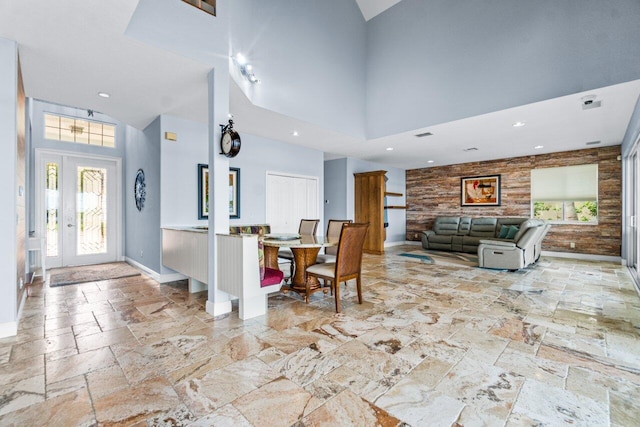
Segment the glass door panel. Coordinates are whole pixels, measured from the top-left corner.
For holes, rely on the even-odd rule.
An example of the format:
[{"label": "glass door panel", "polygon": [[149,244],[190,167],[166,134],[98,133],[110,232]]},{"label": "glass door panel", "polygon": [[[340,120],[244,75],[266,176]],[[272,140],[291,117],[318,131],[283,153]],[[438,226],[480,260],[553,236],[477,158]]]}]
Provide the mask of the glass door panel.
[{"label": "glass door panel", "polygon": [[101,254],[107,252],[107,184],[107,169],[99,168],[77,167],[76,216],[76,234],[77,246],[76,250],[78,255]]},{"label": "glass door panel", "polygon": [[80,265],[112,262],[116,260],[116,225],[111,223],[115,217],[116,207],[116,165],[113,161],[69,157],[65,162],[63,183],[64,187],[63,208],[63,265]]},{"label": "glass door panel", "polygon": [[46,153],[41,155],[36,154],[38,167],[36,188],[38,201],[36,208],[37,221],[36,232],[46,237],[46,265],[51,268],[64,266],[97,264],[117,261],[118,253],[118,240],[119,218],[117,209],[119,205],[117,185],[119,181],[117,160],[95,159],[63,154]]}]

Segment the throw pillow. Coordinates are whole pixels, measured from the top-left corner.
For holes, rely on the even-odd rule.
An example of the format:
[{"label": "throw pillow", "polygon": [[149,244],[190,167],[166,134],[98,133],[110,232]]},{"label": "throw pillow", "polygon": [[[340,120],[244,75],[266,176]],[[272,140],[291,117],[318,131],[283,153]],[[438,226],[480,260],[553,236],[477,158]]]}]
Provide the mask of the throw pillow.
[{"label": "throw pillow", "polygon": [[519,230],[520,229],[516,226],[509,226],[509,230],[507,234],[506,239],[514,239]]},{"label": "throw pillow", "polygon": [[499,235],[498,238],[503,239],[505,239],[507,236],[509,232],[510,226],[502,225],[500,229]]}]

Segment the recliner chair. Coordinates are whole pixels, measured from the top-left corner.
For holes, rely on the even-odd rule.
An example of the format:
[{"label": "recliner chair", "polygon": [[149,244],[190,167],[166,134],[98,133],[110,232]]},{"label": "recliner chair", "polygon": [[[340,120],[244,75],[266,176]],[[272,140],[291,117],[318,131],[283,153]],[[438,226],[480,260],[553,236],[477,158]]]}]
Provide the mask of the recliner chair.
[{"label": "recliner chair", "polygon": [[550,226],[546,221],[535,219],[530,219],[521,225],[521,231],[514,237],[514,242],[510,242],[497,240],[481,240],[478,249],[478,257],[479,267],[485,268],[498,269],[515,270],[523,268],[537,261],[540,257],[542,240],[549,230]]}]

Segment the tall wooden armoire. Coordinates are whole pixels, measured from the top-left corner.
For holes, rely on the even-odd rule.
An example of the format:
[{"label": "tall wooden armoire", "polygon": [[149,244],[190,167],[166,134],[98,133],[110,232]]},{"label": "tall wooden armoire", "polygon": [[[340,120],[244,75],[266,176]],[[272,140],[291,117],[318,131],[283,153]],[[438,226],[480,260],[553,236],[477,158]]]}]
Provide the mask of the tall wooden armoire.
[{"label": "tall wooden armoire", "polygon": [[384,254],[385,231],[384,224],[384,209],[385,179],[386,171],[381,170],[363,173],[354,173],[355,183],[354,193],[355,195],[355,222],[360,223],[369,223],[369,226],[363,249],[365,253],[376,254]]}]

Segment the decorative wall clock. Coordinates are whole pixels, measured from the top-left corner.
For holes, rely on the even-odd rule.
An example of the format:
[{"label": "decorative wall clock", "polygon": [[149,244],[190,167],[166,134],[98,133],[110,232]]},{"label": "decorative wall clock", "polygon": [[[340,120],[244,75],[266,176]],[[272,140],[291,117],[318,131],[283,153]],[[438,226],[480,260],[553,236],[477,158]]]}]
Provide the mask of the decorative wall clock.
[{"label": "decorative wall clock", "polygon": [[220,143],[221,150],[221,154],[231,158],[236,156],[239,153],[241,145],[241,140],[239,135],[233,128],[233,120],[229,120],[229,123],[226,125],[220,125],[222,133]]},{"label": "decorative wall clock", "polygon": [[143,169],[138,169],[135,180],[134,185],[134,194],[137,211],[141,211],[143,209],[146,198],[146,188],[145,175]]}]

